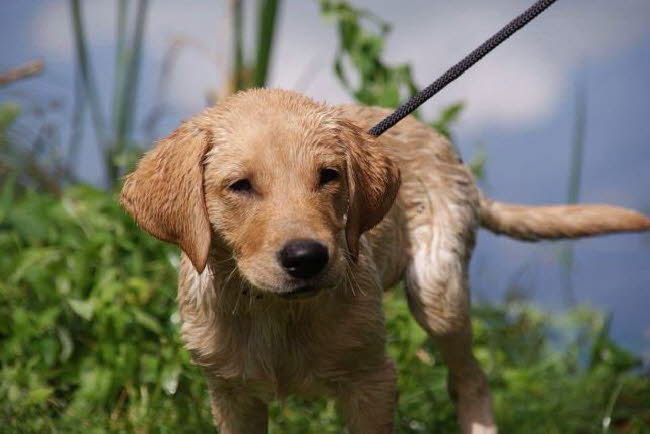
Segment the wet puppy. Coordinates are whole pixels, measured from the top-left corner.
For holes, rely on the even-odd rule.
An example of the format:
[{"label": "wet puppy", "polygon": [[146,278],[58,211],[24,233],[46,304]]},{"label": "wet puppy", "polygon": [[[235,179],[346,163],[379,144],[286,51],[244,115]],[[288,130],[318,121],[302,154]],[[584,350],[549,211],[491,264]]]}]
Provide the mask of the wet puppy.
[{"label": "wet puppy", "polygon": [[602,205],[527,207],[494,202],[484,197],[444,137],[410,117],[377,139],[364,132],[388,113],[385,109],[356,106],[325,106],[295,92],[259,89],[236,94],[184,123],[143,157],[134,172],[126,177],[121,198],[124,206],[142,228],[162,240],[178,244],[182,250],[179,296],[183,338],[195,362],[206,371],[215,421],[222,433],[262,433],[267,431],[267,402],[289,394],[334,396],[347,419],[351,433],[391,433],[397,396],[395,367],[386,353],[382,292],[405,278],[409,305],[417,321],[439,345],[450,372],[448,385],[456,398],[462,432],[495,432],[487,379],[472,354],[467,269],[478,226],[526,240],[585,236],[616,231],[649,230],[650,220],[633,211]]}]

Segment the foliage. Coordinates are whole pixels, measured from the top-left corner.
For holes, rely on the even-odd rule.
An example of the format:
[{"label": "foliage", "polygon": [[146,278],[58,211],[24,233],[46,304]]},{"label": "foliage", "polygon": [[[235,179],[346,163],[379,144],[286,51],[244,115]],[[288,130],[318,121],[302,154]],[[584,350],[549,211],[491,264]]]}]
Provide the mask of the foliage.
[{"label": "foliage", "polygon": [[[34,110],[37,114],[34,120],[37,124],[34,134],[27,133],[24,126],[18,123],[19,119],[23,118],[23,108],[20,104],[13,102],[2,102],[0,106],[0,180],[11,174],[16,174],[16,181],[22,186],[27,186],[56,194],[60,192],[61,179],[67,181],[75,179],[67,169],[64,161],[62,161],[60,143],[56,138],[56,128],[52,120],[46,118],[40,110]],[[21,146],[15,146],[17,141],[21,142]]]},{"label": "foliage", "polygon": [[[212,426],[204,379],[180,345],[175,297],[177,248],[158,242],[138,229],[119,207],[113,195],[80,185],[66,189],[61,198],[29,191],[17,198],[10,179],[0,189],[0,318],[0,432],[210,432]],[[625,432],[647,432],[650,418],[650,380],[631,369],[639,362],[612,342],[607,335],[608,320],[601,314],[581,307],[565,315],[548,315],[514,299],[504,306],[481,306],[475,310],[476,353],[489,375],[501,432],[595,432],[609,416],[613,427]],[[388,320],[389,350],[399,365],[400,404],[398,414],[398,433],[455,432],[454,409],[446,394],[445,369],[436,350],[410,316],[401,289],[388,294],[385,307]],[[272,407],[272,433],[341,433],[341,422],[331,401],[304,402],[293,398]]]},{"label": "foliage", "polygon": [[278,0],[261,0],[256,3],[257,21],[256,38],[254,50],[255,54],[253,60],[247,59],[244,41],[245,32],[244,25],[244,0],[232,0],[231,5],[231,18],[233,25],[232,41],[233,45],[233,58],[230,82],[227,89],[227,93],[254,87],[263,87],[267,84],[269,66],[272,56],[273,43],[276,27],[278,10],[282,2]]},{"label": "foliage", "polygon": [[6,137],[6,130],[11,126],[18,116],[20,112],[20,108],[18,105],[10,103],[7,103],[0,105],[0,149],[4,148],[7,144],[8,141]]},{"label": "foliage", "polygon": [[[139,74],[143,48],[143,39],[149,6],[149,0],[140,0],[134,8],[125,0],[118,0],[117,8],[116,32],[117,36],[114,93],[111,103],[111,124],[109,128],[102,112],[103,103],[100,99],[94,74],[82,15],[82,4],[80,0],[70,0],[70,6],[75,40],[79,85],[77,91],[81,100],[76,104],[74,116],[80,118],[87,102],[99,146],[103,156],[107,179],[106,186],[112,186],[134,160],[137,153],[137,144],[134,138],[134,125],[136,117],[136,104],[139,87]],[[276,18],[281,0],[262,0],[256,3],[258,21],[254,61],[246,61],[244,50],[244,0],[235,0],[231,2],[233,54],[231,77],[227,78],[226,94],[251,87],[262,87],[266,84],[276,26]],[[133,14],[135,19],[129,18]]]},{"label": "foliage", "polygon": [[207,428],[209,419],[203,382],[197,371],[189,366],[187,353],[180,351],[174,293],[176,251],[170,246],[161,244],[140,231],[119,208],[113,196],[85,187],[70,188],[61,199],[29,192],[17,203],[12,203],[12,186],[7,182],[3,191],[0,242],[5,254],[0,258],[0,290],[2,294],[0,335],[2,342],[0,384],[1,418],[7,431],[41,432],[55,429],[84,431],[103,427],[107,429],[135,431],[156,421],[177,431],[186,426]]},{"label": "foliage", "polygon": [[[567,203],[577,203],[580,198],[580,188],[584,158],[585,137],[587,114],[586,94],[584,88],[580,87],[576,91],[575,114],[575,119],[573,131],[573,139],[571,145],[571,151],[567,193]],[[572,242],[569,241],[562,246],[559,252],[559,257],[562,268],[562,284],[566,304],[569,305],[575,304],[575,297],[573,285],[574,251]]]},{"label": "foliage", "polygon": [[[419,90],[415,81],[409,64],[390,65],[383,58],[385,41],[391,29],[388,23],[367,10],[356,8],[346,1],[334,0],[320,0],[321,12],[328,19],[336,23],[339,37],[339,46],[335,57],[334,68],[335,73],[343,85],[359,103],[387,107],[396,107]],[[447,137],[451,136],[450,126],[458,120],[463,108],[463,103],[454,103],[443,110],[438,118],[429,122],[431,126]]]},{"label": "foliage", "polygon": [[[334,68],[337,76],[348,90],[352,93],[356,100],[364,104],[388,107],[395,107],[407,97],[416,92],[416,88],[409,65],[390,66],[381,59],[384,44],[384,40],[390,29],[388,24],[368,11],[355,8],[351,6],[346,2],[339,1],[321,0],[321,10],[324,15],[336,21],[338,28],[340,45],[336,55]],[[363,26],[367,20],[378,29],[373,31]],[[355,80],[346,64],[350,65],[356,72],[357,76]]]},{"label": "foliage", "polygon": [[130,151],[134,143],[132,127],[136,117],[136,97],[140,83],[139,76],[145,26],[149,5],[148,0],[142,0],[138,2],[133,25],[128,26],[131,9],[126,0],[118,0],[117,5],[117,20],[116,24],[117,44],[116,49],[114,94],[111,102],[112,120],[110,129],[104,116],[99,92],[93,68],[91,54],[88,48],[88,39],[83,18],[83,9],[81,0],[70,0],[70,8],[75,48],[78,80],[74,117],[81,119],[87,102],[106,173],[107,185],[112,185],[122,173]]},{"label": "foliage", "polygon": [[[339,46],[335,57],[334,72],[342,84],[359,103],[387,107],[397,107],[418,91],[418,87],[415,81],[409,64],[391,65],[383,60],[384,44],[390,30],[389,24],[369,11],[353,7],[349,2],[337,0],[320,0],[321,12],[327,18],[336,23],[339,37]],[[458,121],[464,107],[464,103],[456,102],[443,109],[437,118],[426,122],[447,138],[452,139],[452,126]],[[468,164],[479,180],[485,176],[485,155],[479,150]],[[413,116],[421,117],[417,110]]]},{"label": "foliage", "polygon": [[442,111],[437,119],[433,121],[431,125],[442,134],[447,137],[451,137],[451,125],[457,122],[459,118],[464,107],[463,103],[456,103],[447,107]]}]

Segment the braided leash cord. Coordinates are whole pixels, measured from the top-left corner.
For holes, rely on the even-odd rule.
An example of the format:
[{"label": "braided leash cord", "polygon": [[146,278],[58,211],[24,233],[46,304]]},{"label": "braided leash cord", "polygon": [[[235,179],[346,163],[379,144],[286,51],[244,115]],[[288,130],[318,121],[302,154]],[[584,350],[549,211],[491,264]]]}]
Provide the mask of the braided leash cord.
[{"label": "braided leash cord", "polygon": [[379,136],[414,111],[421,105],[461,75],[491,51],[527,24],[555,2],[557,0],[539,0],[528,9],[509,23],[489,39],[459,62],[449,69],[439,78],[430,85],[413,96],[398,108],[390,115],[381,121],[368,131],[375,136]]}]

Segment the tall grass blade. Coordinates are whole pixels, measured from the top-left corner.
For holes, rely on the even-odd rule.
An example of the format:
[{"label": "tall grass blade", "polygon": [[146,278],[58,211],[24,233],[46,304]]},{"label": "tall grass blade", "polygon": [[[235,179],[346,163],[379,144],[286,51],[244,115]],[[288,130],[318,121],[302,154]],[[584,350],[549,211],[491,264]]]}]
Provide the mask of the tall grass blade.
[{"label": "tall grass blade", "polygon": [[[576,95],[575,118],[571,151],[569,178],[567,192],[567,203],[578,203],[580,196],[580,191],[584,154],[586,123],[587,110],[586,101],[586,92],[582,85],[577,88]],[[563,246],[561,251],[562,277],[562,283],[565,302],[569,307],[575,305],[576,301],[572,278],[573,278],[574,260],[574,246],[570,241]]]},{"label": "tall grass blade", "polygon": [[570,175],[568,189],[568,203],[577,203],[579,200],[584,154],[584,150],[586,123],[586,115],[587,111],[586,104],[586,94],[583,86],[580,86],[576,93],[576,118],[575,122],[571,160]]},{"label": "tall grass blade", "polygon": [[231,76],[233,90],[235,91],[244,89],[246,85],[244,77],[244,70],[245,66],[244,61],[243,34],[244,30],[243,17],[243,0],[231,0],[231,9],[233,28],[233,33],[232,37],[233,45],[233,58]]},{"label": "tall grass blade", "polygon": [[79,147],[83,133],[83,117],[86,106],[86,100],[84,97],[83,81],[78,67],[77,66],[75,73],[74,95],[69,139],[66,154],[65,166],[70,172],[74,166],[78,155]]},{"label": "tall grass blade", "polygon": [[276,20],[278,8],[281,2],[278,0],[258,0],[258,7],[259,17],[257,25],[258,29],[257,48],[256,63],[254,71],[254,78],[253,85],[257,87],[262,87],[266,85],[268,76],[269,61],[271,57],[276,26]]},{"label": "tall grass blade", "polygon": [[112,151],[110,166],[110,181],[115,181],[120,173],[120,167],[114,156],[122,154],[130,141],[133,128],[133,120],[135,116],[136,99],[139,83],[139,74],[141,62],[144,32],[149,0],[140,0],[138,4],[134,28],[130,40],[127,36],[131,33],[127,29],[127,3],[121,0],[118,9],[118,30],[120,34],[118,38],[118,56],[116,64],[116,94],[114,111],[115,133],[114,149]]},{"label": "tall grass blade", "polygon": [[135,27],[129,59],[129,70],[126,78],[127,84],[127,88],[126,97],[127,101],[126,112],[126,133],[130,134],[132,132],[136,103],[136,97],[139,84],[139,78],[141,66],[143,43],[149,0],[140,0],[136,15]]},{"label": "tall grass blade", "polygon": [[115,156],[125,145],[126,138],[123,129],[124,116],[125,116],[127,84],[126,76],[128,72],[128,60],[127,43],[129,38],[128,29],[128,15],[129,5],[127,0],[119,0],[117,4],[116,52],[115,65],[114,91],[112,105],[112,117],[113,139],[112,146],[108,155],[107,168],[109,184],[114,182],[118,171],[115,162]]},{"label": "tall grass blade", "polygon": [[77,63],[82,81],[85,95],[89,103],[93,123],[98,142],[101,148],[105,151],[107,146],[106,126],[102,112],[99,98],[87,46],[87,39],[83,23],[80,0],[70,0],[70,5],[71,11]]},{"label": "tall grass blade", "polygon": [[155,137],[155,130],[166,109],[166,105],[165,101],[174,67],[179,55],[186,45],[186,41],[182,38],[177,38],[167,48],[162,61],[160,74],[155,89],[156,89],[153,96],[154,100],[148,112],[144,117],[144,123],[143,127],[145,134],[144,142],[152,142]]},{"label": "tall grass blade", "polygon": [[121,138],[116,133],[119,128],[119,121],[125,102],[127,59],[126,45],[128,40],[127,26],[128,22],[128,4],[127,0],[118,0],[117,7],[116,49],[115,68],[115,79],[112,107],[112,123],[116,142]]}]

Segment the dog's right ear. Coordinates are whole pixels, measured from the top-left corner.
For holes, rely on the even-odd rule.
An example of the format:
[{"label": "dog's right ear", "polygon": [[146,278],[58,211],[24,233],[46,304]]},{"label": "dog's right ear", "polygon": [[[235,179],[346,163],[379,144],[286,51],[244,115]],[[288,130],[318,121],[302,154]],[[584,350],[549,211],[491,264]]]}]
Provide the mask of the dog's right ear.
[{"label": "dog's right ear", "polygon": [[357,126],[348,121],[340,120],[339,124],[338,135],[342,140],[347,151],[347,176],[349,196],[345,234],[347,243],[351,258],[356,262],[359,252],[359,241],[362,234],[377,225],[389,211],[395,201],[400,185],[401,178],[399,169],[395,162],[385,153],[375,137],[368,134]]},{"label": "dog's right ear", "polygon": [[206,266],[211,240],[211,230],[208,218],[203,186],[203,158],[210,146],[209,135],[188,123],[180,127],[167,137],[163,139],[150,151],[143,156],[134,171],[126,177],[121,193],[121,203],[141,228],[161,240],[177,244],[189,258],[198,272],[202,272]]}]

